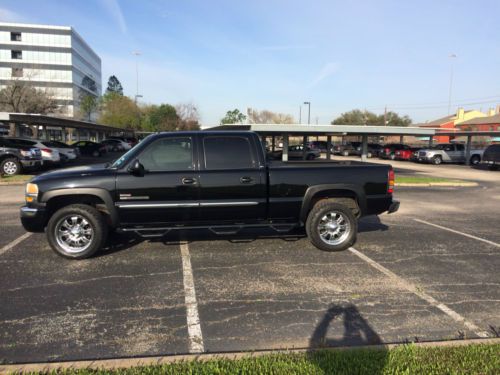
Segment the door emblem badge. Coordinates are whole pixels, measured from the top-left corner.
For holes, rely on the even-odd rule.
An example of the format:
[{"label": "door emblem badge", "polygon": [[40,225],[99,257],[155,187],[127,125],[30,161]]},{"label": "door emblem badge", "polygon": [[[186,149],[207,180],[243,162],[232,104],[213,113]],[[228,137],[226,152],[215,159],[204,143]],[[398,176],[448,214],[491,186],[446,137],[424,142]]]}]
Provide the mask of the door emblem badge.
[{"label": "door emblem badge", "polygon": [[134,196],[131,194],[125,193],[119,195],[120,200],[148,200],[149,198],[149,196]]}]

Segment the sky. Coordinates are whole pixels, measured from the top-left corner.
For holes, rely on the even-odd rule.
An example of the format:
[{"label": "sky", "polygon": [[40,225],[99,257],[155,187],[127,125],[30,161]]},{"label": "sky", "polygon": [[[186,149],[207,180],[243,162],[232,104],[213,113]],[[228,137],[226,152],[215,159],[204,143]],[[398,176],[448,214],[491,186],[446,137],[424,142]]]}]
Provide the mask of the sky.
[{"label": "sky", "polygon": [[191,102],[197,106],[204,126],[217,124],[227,111],[236,108],[244,112],[248,107],[291,114],[299,121],[299,109],[302,103],[302,123],[307,122],[305,101],[311,102],[311,123],[326,124],[343,112],[358,108],[383,113],[385,108],[409,116],[418,123],[448,115],[450,79],[452,75],[452,113],[459,106],[486,110],[500,103],[500,0],[418,0],[340,1],[250,0],[197,0],[141,0],[0,0],[0,21],[73,26],[102,59],[103,89],[112,73],[122,82],[126,96],[136,95],[136,60],[139,72],[139,93],[145,103],[177,103]]}]

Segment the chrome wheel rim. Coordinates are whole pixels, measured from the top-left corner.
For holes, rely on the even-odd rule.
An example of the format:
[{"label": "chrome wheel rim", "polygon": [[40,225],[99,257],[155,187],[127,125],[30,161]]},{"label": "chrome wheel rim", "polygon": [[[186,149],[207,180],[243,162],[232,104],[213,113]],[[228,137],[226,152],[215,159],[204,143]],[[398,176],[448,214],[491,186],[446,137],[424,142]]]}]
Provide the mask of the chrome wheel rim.
[{"label": "chrome wheel rim", "polygon": [[318,227],[318,232],[322,241],[329,245],[338,245],[342,243],[349,237],[351,230],[351,225],[349,219],[342,212],[334,211],[330,211],[323,216],[319,222]]},{"label": "chrome wheel rim", "polygon": [[4,165],[3,169],[5,174],[10,175],[12,175],[16,173],[18,168],[17,167],[16,163],[11,161],[7,161]]},{"label": "chrome wheel rim", "polygon": [[94,231],[89,221],[82,216],[77,214],[71,214],[73,215],[68,215],[59,220],[55,228],[55,235],[57,243],[66,253],[76,254],[85,251],[92,243],[94,236]]}]

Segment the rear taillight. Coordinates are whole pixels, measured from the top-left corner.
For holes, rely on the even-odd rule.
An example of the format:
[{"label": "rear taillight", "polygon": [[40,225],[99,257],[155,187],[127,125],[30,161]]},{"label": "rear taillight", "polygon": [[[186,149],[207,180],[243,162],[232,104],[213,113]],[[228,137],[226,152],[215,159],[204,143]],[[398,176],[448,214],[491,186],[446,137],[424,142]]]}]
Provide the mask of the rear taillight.
[{"label": "rear taillight", "polygon": [[392,194],[394,190],[395,180],[395,176],[393,168],[391,167],[388,172],[388,187],[387,192],[388,194]]},{"label": "rear taillight", "polygon": [[47,148],[44,148],[40,150],[42,151],[50,154],[51,152],[52,154],[52,150]]}]

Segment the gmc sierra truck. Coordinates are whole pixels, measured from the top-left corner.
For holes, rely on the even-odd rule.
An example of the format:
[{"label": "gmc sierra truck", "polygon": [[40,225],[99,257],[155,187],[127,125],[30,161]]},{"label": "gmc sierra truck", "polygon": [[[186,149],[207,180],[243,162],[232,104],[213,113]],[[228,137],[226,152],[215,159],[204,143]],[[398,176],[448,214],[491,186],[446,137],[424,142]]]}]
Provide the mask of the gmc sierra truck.
[{"label": "gmc sierra truck", "polygon": [[311,242],[319,249],[330,251],[344,250],[355,242],[357,233],[357,219],[362,216],[397,211],[400,203],[393,199],[394,174],[391,166],[348,161],[340,162],[321,161],[267,162],[264,148],[257,134],[243,131],[203,131],[197,132],[158,133],[151,135],[112,163],[71,168],[49,172],[35,177],[26,186],[26,204],[20,211],[22,224],[27,231],[45,232],[49,243],[55,252],[64,257],[75,259],[87,258],[104,246],[109,230],[134,233],[147,238],[164,236],[169,231],[181,229],[208,229],[217,234],[232,234],[244,228],[268,227],[282,233],[304,225]]}]

